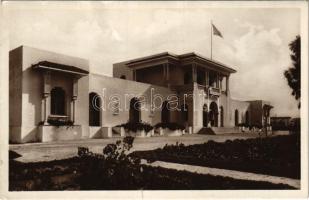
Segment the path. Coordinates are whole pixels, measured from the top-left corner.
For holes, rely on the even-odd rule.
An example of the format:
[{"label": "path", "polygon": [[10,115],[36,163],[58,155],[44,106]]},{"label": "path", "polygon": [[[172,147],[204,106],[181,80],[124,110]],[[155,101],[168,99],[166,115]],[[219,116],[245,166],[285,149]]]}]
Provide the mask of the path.
[{"label": "path", "polygon": [[244,172],[232,170],[214,168],[198,166],[183,164],[173,163],[160,161],[156,161],[152,163],[147,163],[147,161],[143,159],[142,162],[143,164],[148,165],[155,167],[161,167],[171,169],[180,170],[184,170],[189,172],[203,174],[207,174],[217,176],[222,176],[237,179],[255,181],[264,181],[269,182],[275,184],[284,184],[300,189],[300,180],[283,177],[280,177],[267,175]]},{"label": "path", "polygon": [[[71,141],[62,141],[43,143],[13,144],[9,145],[9,149],[21,155],[21,157],[15,159],[22,162],[31,162],[46,161],[64,159],[76,156],[77,154],[77,147],[83,146],[84,147],[88,147],[91,152],[98,153],[102,153],[103,148],[108,144],[113,143],[122,138],[108,138],[104,139],[87,139]],[[136,138],[133,146],[132,151],[153,150],[153,149],[162,148],[166,144],[174,144],[177,142],[182,143],[186,145],[198,144],[206,142],[212,140],[218,142],[223,142],[227,140],[242,139],[246,139],[256,137],[256,135],[250,134],[238,134],[216,135],[205,135],[191,134],[193,135],[175,136],[172,137],[162,136],[146,138]]]}]

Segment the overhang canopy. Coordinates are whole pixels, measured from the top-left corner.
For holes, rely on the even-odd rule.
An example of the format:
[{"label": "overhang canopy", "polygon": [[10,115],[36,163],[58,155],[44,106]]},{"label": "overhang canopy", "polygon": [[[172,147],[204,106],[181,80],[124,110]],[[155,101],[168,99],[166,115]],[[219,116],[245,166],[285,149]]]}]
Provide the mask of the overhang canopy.
[{"label": "overhang canopy", "polygon": [[224,64],[217,61],[212,60],[195,53],[190,53],[178,55],[167,52],[163,52],[163,53],[153,55],[135,59],[127,62],[126,65],[127,66],[131,68],[136,68],[136,69],[141,67],[150,67],[156,64],[168,63],[173,62],[177,63],[182,64],[186,62],[191,62],[200,63],[201,66],[208,66],[210,69],[220,71],[226,74],[233,73],[237,72],[236,71],[236,70]]},{"label": "overhang canopy", "polygon": [[49,70],[59,71],[67,73],[75,74],[78,75],[85,76],[89,74],[89,71],[73,66],[56,63],[51,62],[47,61],[42,61],[32,66],[34,69]]},{"label": "overhang canopy", "polygon": [[231,73],[235,73],[236,71],[236,70],[228,66],[227,65],[217,61],[210,59],[207,58],[196,53],[192,52],[192,53],[183,54],[178,56],[181,60],[191,59],[197,62],[204,63],[209,66],[213,66],[215,70],[216,69],[221,70],[225,72]]}]

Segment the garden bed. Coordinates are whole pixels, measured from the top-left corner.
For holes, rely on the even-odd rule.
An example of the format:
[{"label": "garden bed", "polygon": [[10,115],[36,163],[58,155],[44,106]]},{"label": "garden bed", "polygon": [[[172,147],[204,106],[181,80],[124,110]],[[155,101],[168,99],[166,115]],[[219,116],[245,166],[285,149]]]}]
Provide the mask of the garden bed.
[{"label": "garden bed", "polygon": [[300,141],[298,135],[290,135],[288,136],[280,136],[265,138],[259,138],[243,140],[239,140],[239,139],[222,143],[211,141],[206,143],[187,146],[181,144],[171,145],[167,145],[163,148],[150,151],[142,151],[134,152],[130,155],[132,156],[146,159],[152,162],[158,160],[162,161],[211,167],[256,173],[300,179]]},{"label": "garden bed", "polygon": [[78,147],[78,156],[68,159],[47,162],[23,163],[13,160],[20,155],[13,152],[9,154],[10,159],[9,166],[9,191],[35,191],[58,190],[140,190],[144,189],[151,190],[167,190],[204,189],[296,189],[285,184],[275,184],[264,182],[241,180],[219,176],[205,175],[150,166],[140,164],[140,158],[132,157],[127,155],[133,145],[134,137],[125,137],[122,141],[118,141],[114,144],[109,144],[103,148],[103,154],[96,154],[89,152],[88,148],[82,147]]},{"label": "garden bed", "polygon": [[169,122],[167,123],[159,123],[155,125],[155,128],[160,135],[169,136],[180,136],[184,134],[185,127],[176,123],[173,123]]},{"label": "garden bed", "polygon": [[123,124],[115,126],[114,129],[115,131],[120,133],[120,135],[124,137],[124,136],[141,137],[150,137],[154,135],[154,131],[152,126],[150,124],[143,122],[128,122]]},{"label": "garden bed", "polygon": [[[10,168],[9,191],[30,191],[63,190],[151,190],[189,190],[215,189],[219,190],[224,189],[295,189],[287,185],[279,184],[273,184],[266,182],[248,181],[216,176],[196,174],[187,172],[148,166],[137,165],[127,166],[115,166],[111,168],[104,167],[104,160],[95,158],[83,158],[76,157],[69,159],[49,162],[29,163],[21,163],[14,161],[10,162]],[[114,170],[118,173],[113,173]]]}]

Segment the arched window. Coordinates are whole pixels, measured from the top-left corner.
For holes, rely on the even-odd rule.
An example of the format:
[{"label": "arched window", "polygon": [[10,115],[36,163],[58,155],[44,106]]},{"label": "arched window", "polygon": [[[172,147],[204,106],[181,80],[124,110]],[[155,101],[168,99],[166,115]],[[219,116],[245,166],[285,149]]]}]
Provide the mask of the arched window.
[{"label": "arched window", "polygon": [[239,122],[239,114],[237,108],[235,111],[235,126],[238,126]]},{"label": "arched window", "polygon": [[221,127],[224,127],[224,110],[223,106],[220,106],[220,123]]},{"label": "arched window", "polygon": [[141,108],[140,101],[138,100],[139,99],[135,97],[131,99],[130,103],[129,120],[130,122],[135,123],[140,122],[140,106]]},{"label": "arched window", "polygon": [[64,115],[66,114],[65,109],[65,91],[60,87],[56,87],[51,90],[51,114],[54,115]]},{"label": "arched window", "polygon": [[162,105],[161,116],[161,120],[163,123],[167,123],[170,122],[170,109],[168,101],[164,101]]},{"label": "arched window", "polygon": [[126,79],[126,76],[125,75],[121,75],[120,78],[121,79]]},{"label": "arched window", "polygon": [[182,118],[185,123],[188,122],[188,108],[187,104],[185,104],[181,106]]},{"label": "arched window", "polygon": [[208,126],[208,109],[207,104],[204,104],[203,109],[203,126],[206,127]]},{"label": "arched window", "polygon": [[93,92],[89,94],[89,126],[101,126],[101,99],[99,95]]}]

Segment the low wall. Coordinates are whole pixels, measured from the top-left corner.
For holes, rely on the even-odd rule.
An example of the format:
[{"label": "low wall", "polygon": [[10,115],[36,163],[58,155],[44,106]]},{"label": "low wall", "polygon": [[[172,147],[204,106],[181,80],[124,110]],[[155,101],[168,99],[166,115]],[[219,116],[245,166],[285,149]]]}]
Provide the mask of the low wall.
[{"label": "low wall", "polygon": [[112,133],[112,127],[102,127],[101,132],[102,139],[103,138],[111,138],[113,136]]},{"label": "low wall", "polygon": [[82,139],[82,127],[79,125],[76,125],[72,126],[58,126],[60,127],[54,126],[39,126],[38,129],[38,138],[40,142],[46,142],[64,140],[73,140]]},{"label": "low wall", "polygon": [[102,127],[98,126],[89,126],[89,138],[102,138]]},{"label": "low wall", "polygon": [[171,130],[167,128],[158,128],[156,132],[160,133],[159,134],[159,135],[164,136],[180,136],[184,134],[185,134],[185,130]]},{"label": "low wall", "polygon": [[154,135],[154,129],[150,130],[149,132],[145,132],[145,130],[139,130],[135,132],[131,131],[125,131],[125,136],[140,137],[150,137]]},{"label": "low wall", "polygon": [[10,126],[9,129],[9,139],[10,143],[23,143],[34,142],[38,142],[37,131],[38,133],[38,127],[36,126]]}]

